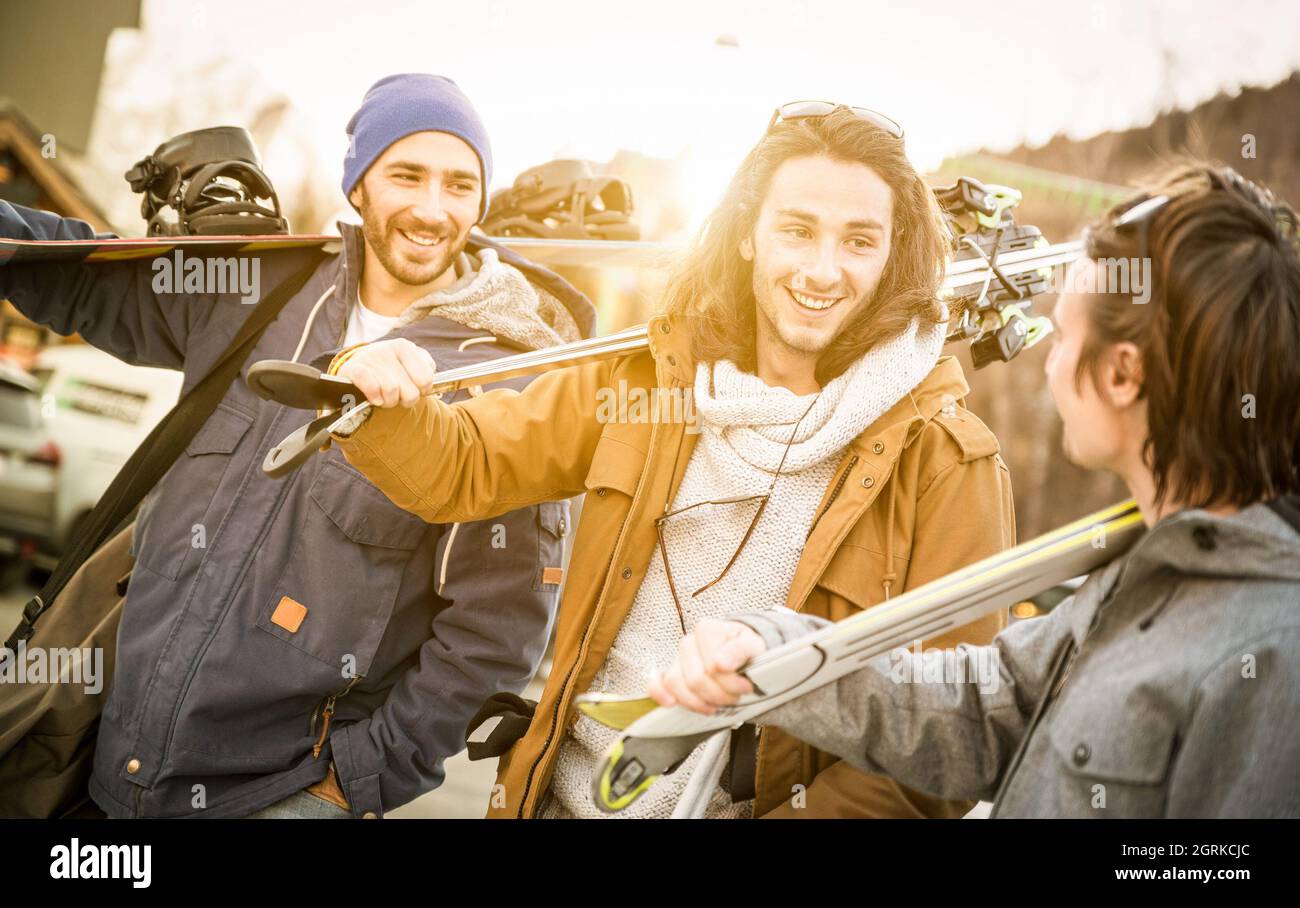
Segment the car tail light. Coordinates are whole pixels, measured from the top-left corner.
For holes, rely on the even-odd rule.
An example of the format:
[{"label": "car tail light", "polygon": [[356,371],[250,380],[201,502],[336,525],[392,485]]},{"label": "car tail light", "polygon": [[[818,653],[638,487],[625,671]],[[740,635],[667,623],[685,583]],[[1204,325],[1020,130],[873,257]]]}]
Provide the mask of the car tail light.
[{"label": "car tail light", "polygon": [[57,445],[52,441],[47,441],[36,451],[28,457],[28,462],[46,464],[53,467],[58,467],[61,462],[61,452]]}]

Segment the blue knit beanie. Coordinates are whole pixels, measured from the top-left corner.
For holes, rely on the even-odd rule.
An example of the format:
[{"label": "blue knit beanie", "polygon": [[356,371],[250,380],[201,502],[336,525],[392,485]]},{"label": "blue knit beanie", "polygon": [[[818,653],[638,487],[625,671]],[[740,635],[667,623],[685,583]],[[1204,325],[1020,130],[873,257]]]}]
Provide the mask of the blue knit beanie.
[{"label": "blue knit beanie", "polygon": [[376,159],[393,143],[409,135],[423,131],[445,132],[461,138],[476,152],[482,166],[482,199],[480,209],[480,222],[486,212],[492,167],[491,150],[487,132],[469,100],[451,79],[431,74],[408,73],[388,76],[375,83],[367,92],[360,107],[348,123],[346,131],[352,141],[345,157],[342,188],[346,198]]}]

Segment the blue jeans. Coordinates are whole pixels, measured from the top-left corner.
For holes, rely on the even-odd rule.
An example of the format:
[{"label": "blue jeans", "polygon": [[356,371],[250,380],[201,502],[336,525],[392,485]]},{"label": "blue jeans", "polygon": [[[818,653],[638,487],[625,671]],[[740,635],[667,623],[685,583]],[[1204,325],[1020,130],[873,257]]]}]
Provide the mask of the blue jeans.
[{"label": "blue jeans", "polygon": [[249,814],[245,819],[352,819],[352,813],[303,789],[280,801]]}]

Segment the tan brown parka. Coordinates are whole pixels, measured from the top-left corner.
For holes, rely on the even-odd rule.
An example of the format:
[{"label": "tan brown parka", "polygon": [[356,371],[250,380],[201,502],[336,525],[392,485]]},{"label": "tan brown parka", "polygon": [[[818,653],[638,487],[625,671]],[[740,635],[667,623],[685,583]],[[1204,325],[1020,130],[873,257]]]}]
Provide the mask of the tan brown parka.
[{"label": "tan brown parka", "polygon": [[[649,324],[650,351],[561,370],[537,378],[522,393],[499,389],[451,406],[427,397],[414,407],[377,410],[350,438],[334,438],[349,461],[398,505],[432,522],[474,521],[538,502],[586,493],[559,611],[553,667],[529,729],[501,759],[489,817],[532,817],[549,782],[562,736],[578,717],[572,698],[588,689],[632,604],[656,547],[655,520],[672,502],[698,436],[683,420],[655,419],[673,407],[644,407],[645,420],[603,420],[599,402],[620,391],[660,389],[679,396],[694,384],[689,321],[659,316]],[[849,444],[823,497],[787,597],[788,607],[837,621],[1014,544],[1015,530],[1009,474],[994,436],[962,403],[969,390],[957,360],[944,356],[925,379]],[[927,797],[883,777],[867,775],[773,728],[762,729],[757,755],[755,817],[949,817],[964,814],[973,804]],[[1005,624],[1005,614],[995,614],[924,644],[988,643]]]}]

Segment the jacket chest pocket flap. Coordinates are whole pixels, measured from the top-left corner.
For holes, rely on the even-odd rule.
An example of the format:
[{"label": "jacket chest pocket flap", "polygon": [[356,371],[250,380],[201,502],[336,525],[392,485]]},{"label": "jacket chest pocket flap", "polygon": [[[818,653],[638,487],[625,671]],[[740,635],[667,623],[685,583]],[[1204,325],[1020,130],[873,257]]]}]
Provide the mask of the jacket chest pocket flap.
[{"label": "jacket chest pocket flap", "polygon": [[339,531],[351,541],[358,544],[409,551],[414,549],[429,526],[422,518],[399,508],[358,473],[333,461],[329,461],[313,483],[309,492],[311,500]]},{"label": "jacket chest pocket flap", "polygon": [[[885,602],[882,580],[885,556],[870,549],[847,540],[834,553],[817,582],[817,589],[829,599],[829,619],[838,621]],[[907,574],[908,560],[905,552],[894,554],[894,569],[898,576],[893,586],[894,595],[901,591]]]},{"label": "jacket chest pocket flap", "polygon": [[253,416],[222,403],[213,413],[187,445],[184,456],[177,460],[159,487],[156,506],[152,506],[136,538],[136,560],[150,570],[173,581],[177,580],[186,565],[211,543],[210,534],[216,531],[229,501],[217,501],[216,495],[230,465],[233,454],[253,423]]},{"label": "jacket chest pocket flap", "polygon": [[[357,473],[329,459],[309,487],[309,502],[300,526],[295,528],[294,551],[272,596],[264,604],[256,626],[338,671],[341,667],[365,675],[391,615],[407,565],[430,526],[419,517],[399,509]],[[287,622],[276,613],[285,596],[306,610]]]},{"label": "jacket chest pocket flap", "polygon": [[1109,685],[1110,696],[1099,692],[1096,684],[1070,684],[1055,708],[1048,735],[1054,757],[1067,776],[1085,789],[1078,795],[1090,799],[1103,792],[1112,814],[1157,815],[1177,743],[1177,728],[1172,718],[1152,703],[1146,703],[1138,689],[1126,696]]},{"label": "jacket chest pocket flap", "polygon": [[208,454],[230,454],[234,451],[253,421],[253,416],[223,404],[218,407],[187,445],[185,453],[190,456],[196,456]]}]

